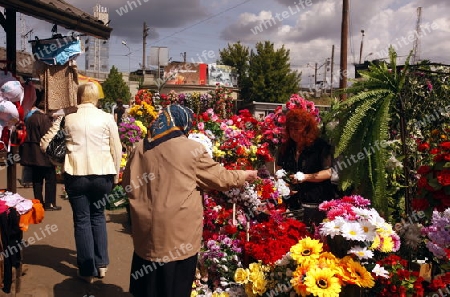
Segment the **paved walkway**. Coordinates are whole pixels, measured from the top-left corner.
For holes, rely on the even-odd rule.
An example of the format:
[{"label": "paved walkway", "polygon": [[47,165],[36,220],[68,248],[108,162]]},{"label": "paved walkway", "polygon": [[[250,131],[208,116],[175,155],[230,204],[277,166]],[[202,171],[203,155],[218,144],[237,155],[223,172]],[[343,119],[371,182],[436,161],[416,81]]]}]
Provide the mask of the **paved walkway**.
[{"label": "paved walkway", "polygon": [[[76,257],[71,208],[69,202],[61,197],[63,184],[58,184],[57,199],[57,204],[63,207],[61,211],[50,211],[45,213],[45,217],[42,223],[37,225],[31,225],[28,231],[23,234],[24,239],[34,238],[35,243],[23,248],[23,259],[25,274],[21,277],[20,286],[20,292],[6,294],[0,290],[0,296],[35,297],[131,297],[128,292],[132,250],[132,245],[126,211],[123,209],[111,211],[106,211],[107,218],[108,240],[110,260],[110,264],[105,278],[96,280],[94,284],[90,285],[77,278]],[[33,198],[32,189],[22,187],[18,184],[17,192],[25,198]],[[6,188],[6,170],[0,170],[0,188]],[[20,166],[18,166],[18,177],[20,177]]]}]

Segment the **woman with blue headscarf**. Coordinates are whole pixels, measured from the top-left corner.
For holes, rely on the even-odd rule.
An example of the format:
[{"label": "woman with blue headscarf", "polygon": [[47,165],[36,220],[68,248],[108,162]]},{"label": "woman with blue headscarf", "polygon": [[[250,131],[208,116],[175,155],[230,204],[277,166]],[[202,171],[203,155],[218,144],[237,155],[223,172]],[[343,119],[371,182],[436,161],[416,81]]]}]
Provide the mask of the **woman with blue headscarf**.
[{"label": "woman with blue headscarf", "polygon": [[228,170],[212,159],[202,144],[186,138],[192,126],[192,110],[179,105],[170,105],[162,110],[159,116],[150,128],[150,137],[138,143],[127,164],[123,177],[123,184],[130,200],[130,205],[134,250],[130,280],[130,292],[136,297],[162,296],[169,297],[190,297],[197,261],[197,254],[200,250],[203,230],[203,202],[200,189],[211,189],[223,191],[241,186],[247,181],[251,181],[257,178],[257,171]]}]

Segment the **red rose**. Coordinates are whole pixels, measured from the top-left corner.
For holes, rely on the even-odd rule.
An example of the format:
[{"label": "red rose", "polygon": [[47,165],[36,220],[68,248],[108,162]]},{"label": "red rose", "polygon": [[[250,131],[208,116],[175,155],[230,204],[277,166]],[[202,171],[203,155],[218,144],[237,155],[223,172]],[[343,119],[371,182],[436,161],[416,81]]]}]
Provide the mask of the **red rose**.
[{"label": "red rose", "polygon": [[443,186],[447,186],[450,185],[450,170],[446,169],[447,170],[443,170],[437,173],[437,179],[439,183]]},{"label": "red rose", "polygon": [[422,143],[418,146],[418,150],[421,152],[428,151],[430,149],[430,145],[427,143]]}]

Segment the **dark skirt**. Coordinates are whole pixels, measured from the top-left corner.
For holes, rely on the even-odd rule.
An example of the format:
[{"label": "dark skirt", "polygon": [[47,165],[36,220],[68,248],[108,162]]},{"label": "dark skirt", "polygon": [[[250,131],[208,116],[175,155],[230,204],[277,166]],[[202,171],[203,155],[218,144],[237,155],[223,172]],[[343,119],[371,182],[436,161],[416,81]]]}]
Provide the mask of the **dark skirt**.
[{"label": "dark skirt", "polygon": [[186,259],[182,260],[163,263],[150,261],[143,259],[133,252],[130,279],[130,293],[135,297],[190,297],[196,269],[197,261],[197,254]]}]

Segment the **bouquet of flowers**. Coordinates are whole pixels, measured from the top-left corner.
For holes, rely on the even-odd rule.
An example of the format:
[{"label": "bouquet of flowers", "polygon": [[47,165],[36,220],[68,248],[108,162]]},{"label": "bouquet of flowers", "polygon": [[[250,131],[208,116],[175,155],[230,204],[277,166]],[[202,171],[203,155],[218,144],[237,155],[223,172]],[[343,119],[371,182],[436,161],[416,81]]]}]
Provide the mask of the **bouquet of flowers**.
[{"label": "bouquet of flowers", "polygon": [[135,143],[139,142],[142,139],[147,135],[147,129],[142,122],[132,117],[125,117],[119,126],[119,135],[122,142],[128,147],[133,147]]},{"label": "bouquet of flowers", "polygon": [[147,90],[139,90],[135,97],[135,103],[128,112],[129,115],[142,123],[145,127],[149,127],[150,123],[157,117],[158,113],[153,104],[152,99],[152,94]]},{"label": "bouquet of flowers", "polygon": [[306,228],[306,225],[296,219],[286,218],[274,212],[273,212],[267,221],[258,222],[251,226],[249,233],[250,241],[245,243],[245,253],[252,258],[260,261],[264,264],[272,264],[283,257],[289,250],[289,249],[301,239],[309,234]]},{"label": "bouquet of flowers", "polygon": [[[379,251],[385,253],[398,251],[400,247],[400,238],[393,229],[391,224],[387,223],[378,213],[375,209],[369,207],[370,201],[357,195],[343,197],[343,198],[324,202],[319,205],[319,209],[327,212],[327,219],[320,225],[320,232],[322,236],[327,236],[330,242],[334,242],[335,247],[348,250],[342,250],[337,256],[342,256],[345,254],[352,254],[356,256],[360,259],[371,259],[374,255],[373,251]],[[331,243],[329,247],[333,247]]]},{"label": "bouquet of flowers", "polygon": [[440,129],[433,129],[425,140],[418,141],[418,145],[417,149],[421,155],[422,159],[422,165],[417,169],[418,179],[417,185],[418,191],[418,197],[412,201],[412,205],[415,210],[423,210],[430,214],[432,210],[436,209],[439,211],[443,211],[450,206],[450,199],[448,194],[450,190],[450,170],[447,165],[450,160],[450,143],[449,138],[450,126],[444,123]]},{"label": "bouquet of flowers", "polygon": [[449,230],[450,222],[450,207],[443,212],[434,211],[432,217],[430,225],[422,228],[422,232],[426,237],[426,246],[433,255],[437,262],[441,262],[441,269],[443,264],[447,264],[445,270],[450,271],[450,268],[448,264],[450,257],[450,228]]},{"label": "bouquet of flowers", "polygon": [[421,297],[424,293],[424,289],[422,284],[423,278],[419,276],[419,271],[412,271],[407,268],[408,264],[406,260],[394,254],[392,254],[376,262],[376,264],[372,271],[372,273],[376,281],[376,285],[371,289],[371,293],[378,297],[395,297],[410,296]]},{"label": "bouquet of flowers", "polygon": [[278,260],[271,264],[265,264],[261,262],[250,264],[249,269],[238,268],[235,273],[235,281],[240,284],[245,285],[246,292],[250,291],[254,295],[262,296],[265,294],[268,296],[290,296],[295,293],[301,296],[317,296],[338,297],[344,285],[356,285],[360,287],[370,288],[374,286],[375,282],[371,274],[366,268],[349,256],[339,259],[334,255],[323,250],[323,244],[318,240],[308,237],[304,237],[291,246],[285,254]]}]

